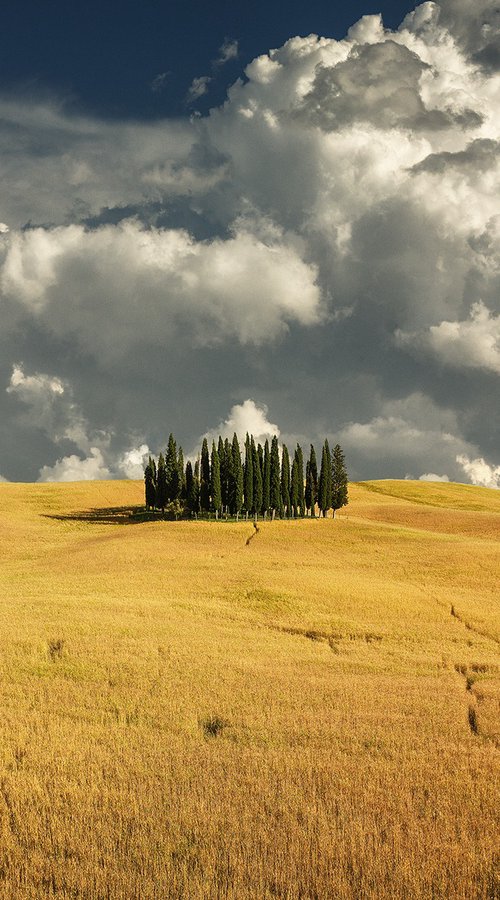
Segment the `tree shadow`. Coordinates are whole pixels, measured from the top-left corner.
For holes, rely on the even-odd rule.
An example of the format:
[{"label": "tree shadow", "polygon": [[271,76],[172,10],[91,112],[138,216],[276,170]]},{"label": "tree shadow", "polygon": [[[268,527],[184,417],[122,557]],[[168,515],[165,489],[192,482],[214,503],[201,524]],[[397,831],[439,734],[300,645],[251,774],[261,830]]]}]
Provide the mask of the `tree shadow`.
[{"label": "tree shadow", "polygon": [[68,521],[83,522],[91,524],[128,525],[138,524],[160,518],[160,515],[146,512],[143,507],[137,506],[122,506],[118,507],[96,507],[83,510],[79,510],[66,514],[44,514],[45,518],[61,521]]}]

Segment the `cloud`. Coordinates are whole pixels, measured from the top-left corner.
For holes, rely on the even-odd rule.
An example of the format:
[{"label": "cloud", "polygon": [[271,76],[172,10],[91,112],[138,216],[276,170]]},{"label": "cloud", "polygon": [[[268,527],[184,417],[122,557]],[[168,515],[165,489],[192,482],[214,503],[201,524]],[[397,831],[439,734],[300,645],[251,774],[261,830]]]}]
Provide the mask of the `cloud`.
[{"label": "cloud", "polygon": [[151,452],[147,444],[141,444],[139,447],[128,450],[122,455],[118,463],[118,467],[127,479],[137,480],[143,478],[145,465]]},{"label": "cloud", "polygon": [[96,466],[90,448],[99,448],[105,469],[118,476],[124,455],[143,445],[161,448],[171,428],[185,447],[193,446],[200,432],[240,397],[257,397],[268,405],[287,440],[345,439],[349,470],[359,478],[446,472],[453,480],[467,477],[456,456],[490,459],[496,447],[500,262],[500,85],[494,71],[495,5],[445,0],[418,6],[394,32],[385,28],[380,16],[364,16],[341,41],[315,35],[294,38],[252,61],[229,89],[226,102],[206,115],[152,123],[106,121],[69,112],[57,99],[36,102],[0,95],[0,149],[3,171],[0,219],[10,224],[0,241],[0,377],[5,387],[21,359],[24,379],[42,376],[59,381],[64,391],[0,391],[2,471],[11,479],[36,477],[40,467],[73,455]]},{"label": "cloud", "polygon": [[491,466],[482,458],[470,459],[465,455],[458,455],[457,461],[472,484],[489,488],[500,489],[500,466]]},{"label": "cloud", "polygon": [[268,407],[264,404],[257,404],[253,399],[247,399],[243,403],[233,405],[227,418],[219,423],[217,427],[207,432],[199,438],[199,444],[205,437],[210,445],[212,440],[217,441],[219,435],[225,438],[232,439],[234,433],[236,433],[240,442],[243,442],[247,433],[253,435],[257,443],[264,443],[266,439],[271,440],[273,436],[279,436],[280,430],[278,426],[268,420]]},{"label": "cloud", "polygon": [[433,473],[425,473],[427,474],[422,474],[419,478],[420,481],[431,482],[449,482],[449,479],[448,475],[440,475]]},{"label": "cloud", "polygon": [[203,76],[195,77],[190,85],[187,96],[188,101],[192,103],[208,93],[208,86],[212,80],[211,76]]},{"label": "cloud", "polygon": [[238,40],[226,38],[220,48],[218,56],[214,63],[215,66],[221,66],[232,60],[238,59]]},{"label": "cloud", "polygon": [[[295,320],[304,325],[317,323],[321,317],[320,292],[316,283],[317,271],[301,259],[301,243],[277,231],[266,242],[248,231],[240,230],[226,240],[195,242],[186,231],[145,229],[133,220],[114,227],[108,226],[92,231],[73,225],[52,230],[34,229],[13,236],[4,264],[2,284],[4,294],[40,318],[55,335],[72,335],[84,349],[115,358],[130,351],[138,338],[154,343],[168,344],[184,331],[194,345],[217,343],[228,337],[235,337],[242,343],[260,343],[272,340],[287,330],[287,322]],[[113,332],[113,342],[109,341],[110,326]]]},{"label": "cloud", "polygon": [[153,93],[161,93],[165,89],[168,75],[170,73],[164,72],[156,75],[153,79],[150,84],[150,88]]},{"label": "cloud", "polygon": [[9,228],[5,223],[1,222],[0,223],[0,234],[6,234],[8,233],[10,229]]},{"label": "cloud", "polygon": [[111,474],[105,464],[101,450],[92,446],[89,457],[82,459],[74,454],[60,459],[52,466],[43,466],[40,470],[38,481],[43,482],[66,482],[100,480],[110,479]]},{"label": "cloud", "polygon": [[464,321],[444,321],[437,325],[430,326],[428,332],[419,335],[396,332],[396,338],[402,346],[410,344],[430,349],[442,363],[458,368],[480,368],[500,374],[500,316],[492,315],[482,302],[478,301],[472,305],[469,318]]}]

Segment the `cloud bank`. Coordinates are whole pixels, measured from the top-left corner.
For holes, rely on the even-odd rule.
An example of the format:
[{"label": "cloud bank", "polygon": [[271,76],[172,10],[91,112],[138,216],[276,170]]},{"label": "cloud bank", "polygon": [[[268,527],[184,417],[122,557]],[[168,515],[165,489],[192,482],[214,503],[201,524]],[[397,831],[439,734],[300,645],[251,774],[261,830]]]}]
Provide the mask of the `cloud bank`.
[{"label": "cloud bank", "polygon": [[[138,472],[140,447],[162,448],[171,429],[187,448],[217,423],[232,429],[239,413],[265,430],[269,417],[289,440],[313,441],[326,434],[344,443],[353,477],[436,477],[473,482],[483,462],[492,471],[488,486],[498,486],[498,378],[500,374],[500,83],[497,4],[446,0],[419,5],[394,32],[385,28],[380,16],[364,16],[341,41],[314,35],[294,38],[254,60],[230,89],[224,105],[192,120],[120,123],[70,115],[58,101],[36,103],[0,96],[0,147],[4,168],[0,216],[1,413],[0,470],[10,480],[95,472],[90,478]],[[221,48],[220,63],[236,58],[237,46],[229,41]]]}]

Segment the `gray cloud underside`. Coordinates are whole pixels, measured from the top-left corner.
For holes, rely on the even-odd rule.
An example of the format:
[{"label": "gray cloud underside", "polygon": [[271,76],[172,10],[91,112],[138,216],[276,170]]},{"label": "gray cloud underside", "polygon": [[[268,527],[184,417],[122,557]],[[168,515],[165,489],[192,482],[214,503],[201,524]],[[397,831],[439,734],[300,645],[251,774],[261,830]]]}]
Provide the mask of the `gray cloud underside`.
[{"label": "gray cloud underside", "polygon": [[187,449],[237,409],[239,428],[256,418],[254,401],[265,406],[285,441],[338,437],[345,446],[353,476],[362,478],[431,474],[469,481],[490,470],[493,485],[499,461],[498,393],[500,369],[500,80],[495,61],[499,22],[495,4],[444,1],[418,6],[395,33],[385,30],[379,16],[364,17],[341,42],[313,36],[295,39],[253,61],[229,92],[226,104],[201,120],[119,124],[71,116],[56,101],[35,103],[12,97],[0,98],[0,152],[3,190],[0,200],[0,416],[0,476],[14,480],[53,477],[105,477],[140,470],[141,448],[159,449],[172,428]]}]

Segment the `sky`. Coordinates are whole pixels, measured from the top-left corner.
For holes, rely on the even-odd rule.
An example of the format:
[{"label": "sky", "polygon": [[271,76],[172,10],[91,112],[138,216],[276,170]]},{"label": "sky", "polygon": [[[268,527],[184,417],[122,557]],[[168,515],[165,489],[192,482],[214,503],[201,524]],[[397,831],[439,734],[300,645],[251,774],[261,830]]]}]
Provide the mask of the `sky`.
[{"label": "sky", "polygon": [[141,477],[145,457],[164,448],[171,430],[190,455],[204,436],[251,432],[263,439],[276,433],[285,444],[342,443],[351,479],[420,477],[500,488],[499,392],[500,354],[500,10],[495,0],[443,0],[415,5],[403,2],[293,3],[192,2],[21,3],[3,12],[0,52],[0,481],[45,481]]}]

